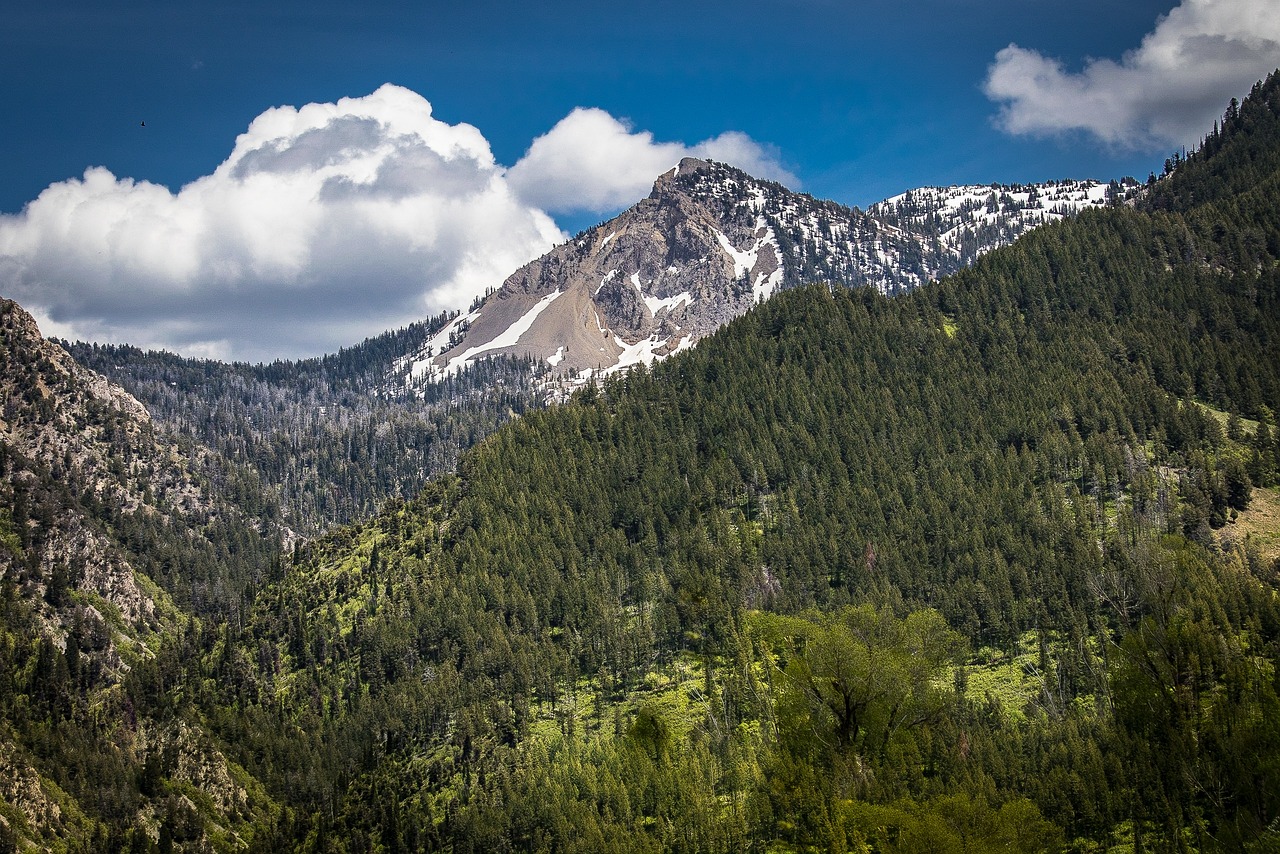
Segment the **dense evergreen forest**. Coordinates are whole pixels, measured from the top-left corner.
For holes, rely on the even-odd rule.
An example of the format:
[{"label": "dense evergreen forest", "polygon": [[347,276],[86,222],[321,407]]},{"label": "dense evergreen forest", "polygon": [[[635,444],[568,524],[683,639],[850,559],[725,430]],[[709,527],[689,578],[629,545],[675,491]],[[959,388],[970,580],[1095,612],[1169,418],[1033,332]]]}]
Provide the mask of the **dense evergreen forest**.
[{"label": "dense evergreen forest", "polygon": [[401,354],[415,352],[452,317],[441,315],[320,358],[255,365],[188,358],[129,346],[62,342],[77,361],[121,384],[144,404],[164,428],[190,445],[214,450],[224,470],[215,480],[224,496],[255,515],[274,520],[303,535],[314,536],[328,527],[371,516],[386,499],[413,497],[433,474],[455,469],[459,454],[511,417],[539,404],[533,363],[513,358],[490,359],[457,375],[411,390],[404,381],[410,366],[398,364]]},{"label": "dense evergreen forest", "polygon": [[[588,386],[567,404],[528,412],[461,455],[457,468],[366,521],[337,529],[268,565],[233,618],[186,619],[134,665],[119,691],[133,714],[204,732],[229,759],[244,797],[219,801],[197,786],[181,752],[142,749],[105,770],[46,765],[52,781],[76,798],[84,819],[48,844],[72,850],[447,851],[1269,852],[1280,846],[1280,424],[1280,73],[1230,109],[1199,151],[1177,159],[1137,205],[1107,207],[1036,231],[957,275],[893,299],[868,291],[806,287],[778,294],[695,348],[657,366]],[[73,682],[51,699],[33,673],[66,666],[67,652],[23,649],[10,633],[0,677],[0,711],[37,731],[111,738],[121,713],[65,710]],[[17,846],[13,819],[0,823],[0,850]],[[10,589],[4,600],[10,627],[21,605]],[[129,817],[137,803],[151,804],[147,822]]]}]

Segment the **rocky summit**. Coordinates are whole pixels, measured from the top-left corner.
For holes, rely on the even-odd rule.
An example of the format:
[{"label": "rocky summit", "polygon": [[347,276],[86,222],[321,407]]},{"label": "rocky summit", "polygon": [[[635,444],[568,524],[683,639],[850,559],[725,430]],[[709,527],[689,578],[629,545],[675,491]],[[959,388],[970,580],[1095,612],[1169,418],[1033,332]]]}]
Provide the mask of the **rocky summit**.
[{"label": "rocky summit", "polygon": [[687,158],[657,179],[649,196],[611,220],[587,230],[518,270],[468,313],[455,319],[399,365],[411,386],[449,375],[480,359],[500,355],[530,357],[552,366],[551,376],[568,385],[592,375],[650,363],[688,347],[780,289],[818,281],[840,286],[867,286],[893,295],[964,267],[986,251],[1009,243],[1029,229],[1112,199],[1133,188],[1092,182],[924,188],[879,203],[866,212],[802,194],[719,163]]}]

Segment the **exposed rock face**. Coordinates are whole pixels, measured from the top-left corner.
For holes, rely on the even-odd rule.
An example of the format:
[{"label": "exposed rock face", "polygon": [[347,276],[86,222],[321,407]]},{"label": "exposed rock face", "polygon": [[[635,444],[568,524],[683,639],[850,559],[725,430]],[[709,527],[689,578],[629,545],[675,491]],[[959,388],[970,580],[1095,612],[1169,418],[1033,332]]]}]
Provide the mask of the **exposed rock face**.
[{"label": "exposed rock face", "polygon": [[[155,723],[133,700],[124,677],[195,622],[160,588],[156,567],[195,592],[213,586],[198,573],[219,570],[206,556],[216,553],[216,537],[255,532],[240,512],[215,498],[199,476],[204,452],[185,452],[157,433],[145,408],[122,389],[74,362],[62,348],[44,339],[32,317],[11,301],[0,300],[0,579],[6,609],[0,624],[0,644],[29,653],[31,677],[49,704],[30,714],[61,720],[60,727],[106,741],[125,764],[150,758],[158,751],[174,761],[162,770],[169,778],[203,794],[199,799],[180,798],[204,846],[210,834],[233,835],[231,826],[268,804],[265,794],[245,790],[212,739],[193,725]],[[6,717],[0,723],[0,846],[8,837],[44,850],[62,850],[70,839],[87,844],[94,830],[81,800],[46,765],[48,758],[22,740],[26,730]],[[169,801],[159,788],[140,799],[138,826],[157,828]]]},{"label": "exposed rock face", "polygon": [[989,249],[1009,243],[1026,230],[1103,200],[1107,187],[1094,182],[1018,187],[925,188],[883,202],[866,212],[798,194],[725,165],[688,158],[657,179],[650,196],[613,219],[590,229],[514,273],[474,311],[457,319],[410,357],[414,381],[428,381],[488,356],[511,355],[547,361],[555,373],[583,375],[650,362],[687,347],[780,289],[813,282],[872,287],[892,295],[961,268]]},{"label": "exposed rock face", "polygon": [[[32,317],[13,302],[0,301],[0,442],[3,446],[7,482],[1,506],[40,504],[39,517],[15,519],[23,554],[0,549],[0,574],[20,573],[22,584],[42,595],[49,633],[61,644],[60,597],[49,586],[58,583],[93,594],[118,609],[130,624],[141,629],[155,615],[156,603],[140,586],[127,559],[76,506],[81,498],[135,513],[152,500],[141,482],[144,468],[166,453],[157,449],[146,409],[120,388],[76,364],[61,348],[43,339]],[[162,465],[157,480],[183,484],[180,488],[190,493],[192,485]]]},{"label": "exposed rock face", "polygon": [[[9,740],[0,737],[0,803],[10,805],[17,814],[13,821],[0,813],[0,823],[12,838],[25,839],[50,846],[47,850],[53,850],[52,843],[74,831],[83,831],[84,817],[78,813],[68,814],[60,803],[58,796],[40,776],[37,770],[27,762],[21,750]],[[0,840],[6,834],[0,833]]]},{"label": "exposed rock face", "polygon": [[[119,538],[122,521],[132,518],[149,527],[173,525],[197,530],[221,512],[192,472],[192,460],[157,434],[145,407],[121,388],[75,362],[61,347],[43,339],[33,318],[13,301],[0,300],[0,521],[0,577],[10,576],[41,617],[46,636],[60,647],[73,621],[99,623],[113,611],[123,620],[97,657],[101,676],[109,682],[122,663],[115,646],[119,643],[144,651],[144,638],[158,627],[163,609],[154,585],[139,576]],[[68,590],[84,594],[71,601]]]},{"label": "exposed rock face", "polygon": [[260,792],[250,792],[237,781],[225,756],[214,747],[207,733],[179,719],[140,728],[138,750],[148,756],[157,758],[166,771],[166,777],[172,781],[189,785],[204,793],[213,801],[219,815],[233,815],[239,812],[247,813],[253,806],[253,801],[261,796]]}]

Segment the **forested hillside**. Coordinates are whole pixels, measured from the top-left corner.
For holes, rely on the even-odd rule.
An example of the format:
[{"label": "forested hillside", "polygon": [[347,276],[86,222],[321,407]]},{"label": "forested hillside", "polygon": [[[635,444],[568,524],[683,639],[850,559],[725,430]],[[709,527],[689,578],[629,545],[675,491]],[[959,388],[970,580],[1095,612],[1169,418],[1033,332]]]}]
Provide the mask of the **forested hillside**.
[{"label": "forested hillside", "polygon": [[[238,624],[255,587],[279,561],[281,539],[276,528],[221,499],[211,481],[222,470],[208,453],[187,454],[159,434],[141,404],[105,379],[80,367],[59,347],[42,339],[32,317],[11,301],[0,300],[0,851],[13,851],[22,839],[42,850],[107,851],[150,844],[149,839],[217,837],[230,845],[268,816],[269,797],[228,759],[198,720],[172,718],[152,699],[174,687],[152,681],[156,657],[193,658],[215,638],[217,624]],[[168,783],[157,785],[162,768]]]},{"label": "forested hillside", "polygon": [[1280,78],[1272,78],[1225,120],[1222,131],[1157,184],[1145,209],[1108,208],[1039,231],[960,274],[901,297],[819,288],[780,294],[687,355],[585,391],[567,405],[531,414],[495,433],[417,498],[299,552],[285,577],[263,594],[237,645],[253,654],[206,664],[224,690],[201,701],[226,708],[220,732],[243,748],[246,765],[294,806],[261,841],[302,850],[667,850],[1271,850],[1280,809],[1280,618],[1275,541],[1252,536],[1258,506],[1276,508],[1280,366],[1280,232],[1272,167],[1249,182],[1236,179],[1280,151]]},{"label": "forested hillside", "polygon": [[321,358],[257,365],[186,358],[124,345],[63,344],[78,362],[120,383],[147,406],[160,425],[192,446],[209,448],[222,463],[224,495],[254,513],[275,517],[302,535],[312,536],[332,526],[371,516],[387,498],[414,496],[433,473],[453,470],[459,454],[515,414],[539,403],[532,364],[528,360],[494,359],[411,393],[404,388],[408,367],[398,363],[450,319],[445,314]]},{"label": "forested hillside", "polygon": [[[242,616],[198,633],[175,634],[137,671],[149,716],[209,731],[253,794],[229,835],[192,792],[178,762],[144,746],[132,754],[139,793],[174,810],[145,821],[78,796],[83,824],[48,830],[49,846],[92,847],[84,832],[133,850],[389,851],[1271,851],[1280,843],[1280,548],[1277,544],[1280,359],[1280,74],[1230,111],[1203,149],[1173,164],[1139,208],[1107,207],[1036,231],[956,275],[898,297],[818,286],[781,293],[670,362],[587,387],[567,404],[525,414],[462,455],[457,474],[434,477],[420,495],[293,550],[291,560],[269,566]],[[0,695],[44,725],[24,670],[2,669]]]}]

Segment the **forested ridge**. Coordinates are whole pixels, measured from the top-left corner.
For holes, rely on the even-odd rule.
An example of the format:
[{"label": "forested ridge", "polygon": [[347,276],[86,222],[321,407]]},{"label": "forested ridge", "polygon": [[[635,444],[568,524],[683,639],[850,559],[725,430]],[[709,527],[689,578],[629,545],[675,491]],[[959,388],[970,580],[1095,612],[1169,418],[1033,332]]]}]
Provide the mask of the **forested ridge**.
[{"label": "forested ridge", "polygon": [[[272,698],[294,697],[292,721],[353,778],[341,794],[323,791],[275,832],[302,845],[431,845],[463,850],[830,849],[918,850],[927,845],[1043,849],[1231,850],[1267,842],[1276,811],[1275,557],[1233,533],[1231,518],[1276,482],[1275,403],[1280,386],[1276,210],[1266,192],[1229,197],[1251,234],[1220,229],[1214,212],[1177,193],[1181,173],[1208,163],[1231,180],[1234,147],[1279,142],[1275,80],[1227,119],[1214,144],[1179,166],[1144,210],[1109,208],[1036,233],[957,276],[900,298],[820,288],[779,295],[686,356],[586,391],[569,405],[530,414],[491,437],[419,498],[303,551],[247,631],[253,643],[282,639]],[[259,673],[243,671],[245,731],[274,732]],[[273,769],[301,793],[313,762]]]},{"label": "forested ridge", "polygon": [[[145,715],[203,729],[260,789],[228,835],[217,806],[196,802],[173,757],[143,754],[125,790],[177,805],[147,828],[84,805],[106,843],[135,850],[452,851],[1269,851],[1280,843],[1280,551],[1255,519],[1280,503],[1280,207],[1280,74],[1232,107],[1201,149],[1174,164],[1137,207],[1108,207],[1036,231],[955,276],[891,299],[867,290],[803,288],[778,294],[686,354],[583,390],[569,403],[530,413],[496,431],[410,500],[392,501],[372,520],[335,530],[266,568],[236,619],[190,621],[131,671],[128,696]],[[33,687],[11,669],[0,700],[17,704]]]},{"label": "forested ridge", "polygon": [[[188,455],[158,433],[139,403],[76,364],[62,349],[42,339],[32,317],[11,301],[0,300],[0,848],[101,851],[125,848],[132,833],[141,843],[165,816],[170,836],[180,824],[195,838],[229,832],[268,817],[258,785],[245,789],[200,724],[159,715],[136,678],[138,666],[198,626],[238,621],[254,586],[280,558],[281,542],[275,530],[219,497],[210,482],[222,469],[209,454]],[[163,790],[154,783],[161,755],[188,764],[185,791],[174,777]],[[204,799],[198,809],[187,797],[197,776]],[[198,810],[222,824],[219,830],[197,818]]]},{"label": "forested ridge", "polygon": [[336,525],[371,516],[387,498],[414,496],[432,474],[454,469],[459,454],[513,415],[539,404],[532,362],[512,358],[490,359],[459,374],[411,391],[405,381],[410,366],[400,363],[452,318],[446,313],[320,358],[252,365],[191,358],[129,346],[63,342],[78,362],[113,379],[142,401],[165,430],[191,445],[213,449],[222,465],[223,475],[216,480],[224,495],[252,513],[278,521],[307,537]]}]

